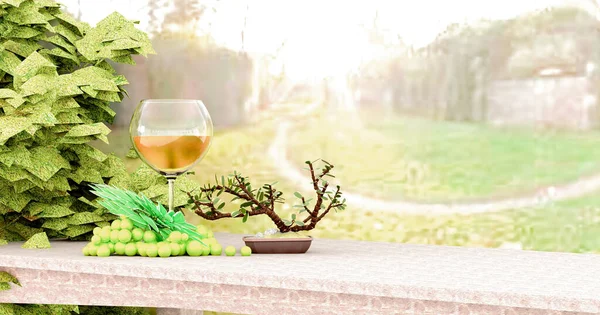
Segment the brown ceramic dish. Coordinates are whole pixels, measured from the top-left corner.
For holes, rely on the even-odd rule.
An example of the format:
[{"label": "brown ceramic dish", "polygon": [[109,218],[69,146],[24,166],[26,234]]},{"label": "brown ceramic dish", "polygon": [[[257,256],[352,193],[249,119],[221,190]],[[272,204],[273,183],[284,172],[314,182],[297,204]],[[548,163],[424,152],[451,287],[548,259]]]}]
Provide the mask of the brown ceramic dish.
[{"label": "brown ceramic dish", "polygon": [[310,248],[312,241],[312,237],[304,238],[261,238],[250,236],[243,237],[244,243],[252,249],[252,253],[261,254],[298,254],[305,253]]}]

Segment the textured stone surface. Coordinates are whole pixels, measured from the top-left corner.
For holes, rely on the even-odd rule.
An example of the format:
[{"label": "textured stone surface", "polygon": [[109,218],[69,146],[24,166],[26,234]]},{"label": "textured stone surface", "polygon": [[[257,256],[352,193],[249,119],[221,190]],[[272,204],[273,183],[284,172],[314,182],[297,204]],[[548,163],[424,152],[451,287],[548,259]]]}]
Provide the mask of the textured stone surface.
[{"label": "textured stone surface", "polygon": [[[0,247],[0,270],[8,271],[18,277],[24,287],[0,293],[0,302],[141,306],[220,311],[253,314],[510,314],[569,314],[600,313],[600,256],[591,255],[412,245],[316,239],[308,253],[301,255],[253,255],[249,257],[175,257],[167,259],[138,257],[84,257],[80,252],[85,243],[69,242],[53,242],[51,250],[24,250],[16,242]],[[218,234],[217,238],[224,245],[242,246],[241,235]]]}]

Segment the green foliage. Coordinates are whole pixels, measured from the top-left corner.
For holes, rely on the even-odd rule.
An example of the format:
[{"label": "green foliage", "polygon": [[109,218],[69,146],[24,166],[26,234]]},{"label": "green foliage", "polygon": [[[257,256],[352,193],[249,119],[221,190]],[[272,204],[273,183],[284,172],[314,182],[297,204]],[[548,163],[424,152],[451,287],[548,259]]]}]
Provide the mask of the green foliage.
[{"label": "green foliage", "polygon": [[[308,199],[298,192],[293,193],[300,203],[293,207],[301,209],[296,213],[292,213],[291,220],[283,219],[276,211],[276,204],[286,203],[282,192],[274,188],[275,183],[263,185],[259,188],[253,188],[248,177],[244,177],[236,171],[228,176],[215,177],[215,185],[207,184],[200,188],[196,195],[193,190],[186,192],[194,206],[194,213],[207,220],[217,220],[223,218],[242,218],[242,222],[246,223],[250,216],[265,215],[271,219],[281,233],[305,231],[314,229],[319,221],[325,217],[331,210],[338,211],[346,209],[346,199],[342,197],[341,187],[337,184],[334,189],[326,179],[328,177],[335,177],[330,173],[334,166],[325,160],[319,159],[323,164],[322,168],[315,171],[314,163],[318,161],[306,161],[316,198],[314,206],[310,210],[312,198]],[[219,198],[224,193],[231,195],[231,202],[242,201],[238,209],[228,213],[222,210],[227,204]],[[302,220],[299,215],[306,215]]]},{"label": "green foliage", "polygon": [[117,74],[107,60],[133,65],[132,55],[154,53],[147,35],[118,13],[113,13],[93,27],[78,21],[61,11],[59,4],[52,0],[0,0],[0,240],[22,240],[44,231],[49,238],[85,239],[94,227],[104,225],[115,217],[98,206],[88,188],[89,183],[104,184],[127,187],[129,183],[128,175],[121,160],[112,155],[106,155],[89,145],[90,141],[98,139],[105,142],[110,131],[104,124],[112,122],[115,113],[109,106],[111,102],[120,102],[126,93],[123,86],[129,83],[124,77]]},{"label": "green foliage", "polygon": [[144,308],[122,307],[107,307],[87,306],[65,305],[49,305],[33,304],[29,305],[19,304],[0,304],[0,314],[5,315],[70,315],[74,314],[89,315],[147,315],[152,313],[149,310]]},{"label": "green foliage", "polygon": [[2,291],[9,290],[11,287],[11,283],[16,285],[21,286],[21,285],[18,279],[12,275],[7,272],[3,271],[0,271],[0,291]]},{"label": "green foliage", "polygon": [[102,198],[99,204],[106,208],[112,214],[121,216],[125,216],[133,222],[134,226],[146,230],[153,230],[164,240],[168,238],[169,234],[173,231],[177,231],[188,234],[192,239],[201,240],[202,236],[196,232],[196,227],[186,222],[182,212],[167,211],[162,204],[155,205],[150,199],[143,195],[139,195],[133,192],[102,184],[98,185],[92,185],[93,188],[92,193]]},{"label": "green foliage", "polygon": [[51,247],[47,236],[45,232],[41,232],[34,235],[27,240],[22,246],[22,248],[29,249],[46,249]]},{"label": "green foliage", "polygon": [[45,305],[33,304],[29,305],[17,304],[0,304],[0,314],[5,315],[19,315],[23,314],[40,315],[63,315],[80,314],[78,306],[74,305]]}]

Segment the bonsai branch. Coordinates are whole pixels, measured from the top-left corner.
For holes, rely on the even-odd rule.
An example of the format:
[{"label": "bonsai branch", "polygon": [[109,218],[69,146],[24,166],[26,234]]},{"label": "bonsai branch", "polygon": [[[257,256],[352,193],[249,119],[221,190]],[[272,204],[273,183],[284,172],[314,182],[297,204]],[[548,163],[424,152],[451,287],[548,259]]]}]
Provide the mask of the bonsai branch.
[{"label": "bonsai branch", "polygon": [[[226,178],[222,176],[220,180],[215,177],[215,185],[208,184],[201,188],[199,194],[195,195],[191,192],[187,192],[196,214],[207,220],[216,220],[224,218],[242,218],[245,223],[249,216],[267,215],[282,233],[312,230],[331,210],[342,210],[346,208],[345,199],[341,199],[342,193],[337,185],[335,190],[330,190],[330,184],[324,179],[326,176],[333,177],[330,173],[334,166],[323,160],[324,165],[317,174],[313,162],[307,161],[312,186],[315,192],[315,203],[311,210],[310,203],[313,199],[308,199],[299,193],[294,193],[301,203],[293,207],[300,209],[297,213],[293,213],[290,220],[282,218],[275,210],[275,204],[284,202],[283,193],[275,189],[272,184],[264,184],[260,189],[253,189],[249,179],[236,172]],[[230,212],[222,212],[226,204],[218,197],[223,193],[233,196],[232,200],[242,200],[237,210]],[[305,215],[304,219],[299,218]]]}]

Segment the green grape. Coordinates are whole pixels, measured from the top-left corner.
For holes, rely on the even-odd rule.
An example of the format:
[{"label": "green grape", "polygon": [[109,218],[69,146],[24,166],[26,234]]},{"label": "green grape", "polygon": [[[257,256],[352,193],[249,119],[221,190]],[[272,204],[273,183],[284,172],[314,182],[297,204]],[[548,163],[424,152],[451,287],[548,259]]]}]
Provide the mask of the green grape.
[{"label": "green grape", "polygon": [[182,233],[181,236],[181,241],[183,242],[187,242],[189,239],[189,235],[186,233]]},{"label": "green grape", "polygon": [[114,230],[120,230],[121,228],[121,220],[117,219],[115,220],[111,223],[111,229]]},{"label": "green grape", "polygon": [[211,231],[213,230],[209,230],[207,233],[207,237],[209,238],[213,238],[214,237],[214,233]]},{"label": "green grape", "polygon": [[171,252],[171,256],[178,256],[180,253],[180,245],[176,243],[172,243],[168,246],[170,246]]},{"label": "green grape", "polygon": [[166,244],[163,244],[158,246],[158,255],[161,257],[165,258],[171,256],[171,249],[170,245],[165,243]]},{"label": "green grape", "polygon": [[240,249],[240,250],[241,255],[244,256],[250,256],[252,252],[251,248],[247,246],[245,246]]},{"label": "green grape", "polygon": [[123,229],[118,232],[118,239],[120,242],[127,243],[131,241],[132,237],[132,235],[130,231],[125,229]]},{"label": "green grape", "polygon": [[143,237],[144,242],[149,243],[155,243],[157,239],[157,238],[156,234],[152,231],[145,231]]},{"label": "green grape", "polygon": [[110,226],[111,228],[111,230],[120,230],[121,228],[121,222],[123,222],[119,219],[116,219],[112,221]]},{"label": "green grape", "polygon": [[158,248],[156,244],[152,243],[147,243],[149,244],[146,244],[145,252],[148,257],[156,257],[158,254]]},{"label": "green grape", "polygon": [[102,244],[97,250],[97,256],[102,257],[107,257],[111,254],[109,246],[106,244]]},{"label": "green grape", "polygon": [[96,245],[100,245],[102,242],[102,238],[100,236],[96,235],[94,235],[93,237],[92,235],[91,242]]},{"label": "green grape", "polygon": [[125,253],[125,247],[126,247],[124,243],[119,242],[115,244],[115,253],[118,255],[124,255]]},{"label": "green grape", "polygon": [[110,225],[107,226],[103,227],[102,226],[102,231],[105,231],[109,233],[110,235],[111,229]]},{"label": "green grape", "polygon": [[188,256],[198,256],[202,255],[203,251],[203,244],[197,241],[193,240],[187,244],[186,252],[187,251]]},{"label": "green grape", "polygon": [[89,245],[85,245],[87,246],[83,247],[82,252],[84,256],[89,256],[90,254],[89,249]]},{"label": "green grape", "polygon": [[138,228],[134,228],[132,231],[132,236],[133,240],[137,242],[142,240],[144,236],[144,232],[142,229]]},{"label": "green grape", "polygon": [[159,247],[164,245],[168,245],[170,244],[164,241],[160,241],[162,242],[158,242],[157,245]]},{"label": "green grape", "polygon": [[186,253],[186,251],[187,243],[182,243],[180,244],[179,245],[179,252],[180,254],[178,255],[185,255]]},{"label": "green grape", "polygon": [[208,230],[205,226],[199,225],[197,227],[197,233],[200,234],[201,237],[206,238],[208,233]]},{"label": "green grape", "polygon": [[95,227],[93,230],[93,235],[94,235],[97,236],[95,235],[99,236],[101,231],[102,231],[102,228],[98,227]]},{"label": "green grape", "polygon": [[136,248],[139,252],[140,247],[141,247],[146,243],[139,241],[134,243],[136,244]]},{"label": "green grape", "polygon": [[181,240],[182,236],[181,232],[177,231],[172,231],[169,236],[168,239],[168,240],[172,242],[179,243]]},{"label": "green grape", "polygon": [[146,248],[148,244],[144,243],[140,243],[142,244],[137,248],[139,255],[143,257],[147,256],[146,252]]},{"label": "green grape", "polygon": [[135,256],[137,253],[137,251],[135,243],[128,243],[125,247],[125,254],[128,256]]},{"label": "green grape", "polygon": [[110,242],[115,243],[119,242],[119,230],[112,230],[110,234]]},{"label": "green grape", "polygon": [[210,254],[214,256],[220,256],[222,253],[222,247],[221,245],[217,243],[218,244],[212,244],[210,247]]},{"label": "green grape", "polygon": [[95,245],[88,245],[90,246],[88,250],[89,251],[89,255],[91,256],[95,256],[97,255],[97,251],[99,247]]},{"label": "green grape", "polygon": [[121,220],[120,228],[122,229],[131,231],[134,227],[132,221],[127,218]]},{"label": "green grape", "polygon": [[206,239],[202,239],[202,242],[207,245],[210,245],[214,243],[215,241],[216,243],[216,239],[212,238],[204,238]]},{"label": "green grape", "polygon": [[110,250],[110,251],[112,255],[115,251],[115,248],[113,243],[109,243],[107,244]]},{"label": "green grape", "polygon": [[109,229],[108,231],[103,228],[100,234],[102,242],[104,242],[105,243],[110,241],[110,233],[111,235],[110,227],[108,227]]},{"label": "green grape", "polygon": [[202,251],[203,249],[202,256],[208,256],[210,254],[211,250],[209,245],[202,245]]},{"label": "green grape", "polygon": [[228,256],[235,256],[236,252],[236,248],[233,246],[227,246],[225,249],[225,254]]}]

